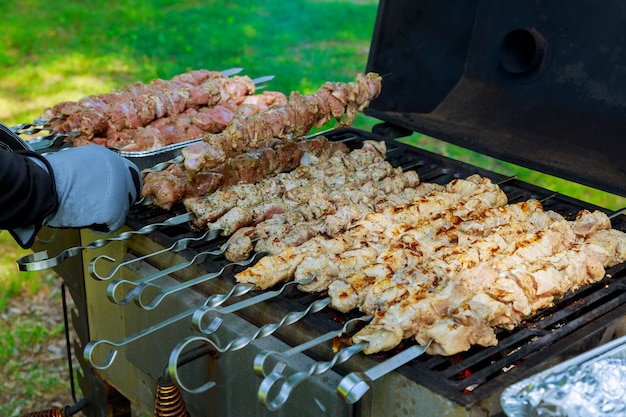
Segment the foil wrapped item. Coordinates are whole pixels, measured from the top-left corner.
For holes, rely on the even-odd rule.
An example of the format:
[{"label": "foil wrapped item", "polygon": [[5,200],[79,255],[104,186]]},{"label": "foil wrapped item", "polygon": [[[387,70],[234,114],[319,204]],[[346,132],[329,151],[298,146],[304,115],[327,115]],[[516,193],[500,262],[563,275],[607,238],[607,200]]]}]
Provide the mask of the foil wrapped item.
[{"label": "foil wrapped item", "polygon": [[501,399],[503,410],[508,417],[557,417],[626,416],[626,339],[621,338],[570,360],[562,364],[512,385],[503,392]]},{"label": "foil wrapped item", "polygon": [[518,410],[524,410],[523,416],[554,417],[626,416],[626,359],[613,359],[609,358],[572,367],[562,372],[548,375],[544,378],[523,388],[514,400],[520,404]]}]

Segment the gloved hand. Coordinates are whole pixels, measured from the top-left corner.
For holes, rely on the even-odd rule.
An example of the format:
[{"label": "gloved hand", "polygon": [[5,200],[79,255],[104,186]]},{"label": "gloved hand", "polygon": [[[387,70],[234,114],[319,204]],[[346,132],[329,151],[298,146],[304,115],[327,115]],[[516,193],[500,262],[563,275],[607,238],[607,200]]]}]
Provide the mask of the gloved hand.
[{"label": "gloved hand", "polygon": [[[99,145],[88,145],[75,148],[69,148],[44,156],[32,154],[31,159],[50,173],[54,180],[58,204],[57,208],[43,220],[42,225],[59,228],[88,228],[104,233],[112,232],[122,227],[129,209],[140,196],[141,178],[138,168],[130,161]],[[20,246],[30,247],[38,230],[36,225],[9,230]]]},{"label": "gloved hand", "polygon": [[45,156],[52,169],[59,203],[58,209],[44,220],[44,225],[60,228],[78,228],[87,227],[102,233],[112,232],[123,226],[129,208],[136,202],[141,190],[141,178],[138,168],[130,161],[99,145],[89,145],[64,150]]}]

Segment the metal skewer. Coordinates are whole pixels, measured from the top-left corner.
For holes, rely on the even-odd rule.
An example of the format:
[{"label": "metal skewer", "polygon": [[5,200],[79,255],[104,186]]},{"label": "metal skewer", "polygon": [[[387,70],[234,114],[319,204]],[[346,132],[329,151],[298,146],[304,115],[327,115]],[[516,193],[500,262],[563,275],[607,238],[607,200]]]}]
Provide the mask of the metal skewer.
[{"label": "metal skewer", "polygon": [[337,389],[339,396],[345,400],[348,404],[353,404],[360,400],[370,388],[370,383],[384,376],[411,361],[426,352],[432,342],[430,340],[426,345],[422,346],[418,345],[413,346],[397,354],[385,361],[371,368],[365,372],[353,372],[345,376],[341,381]]},{"label": "metal skewer", "polygon": [[623,208],[618,210],[613,212],[613,213],[608,216],[609,219],[613,219],[621,215],[626,213],[626,207]]},{"label": "metal skewer", "polygon": [[[120,348],[166,327],[182,320],[187,317],[191,316],[195,310],[194,308],[178,314],[145,329],[121,340],[116,342],[103,339],[98,339],[90,341],[85,347],[83,354],[84,359],[90,363],[95,369],[104,370],[110,367],[116,358]],[[109,347],[103,362],[98,363],[94,357],[94,354],[97,348],[104,345]]]},{"label": "metal skewer", "polygon": [[[85,347],[83,354],[84,359],[90,363],[95,369],[102,370],[109,368],[113,363],[118,353],[120,348],[130,344],[142,338],[150,335],[164,328],[181,321],[186,318],[193,316],[198,307],[194,307],[169,318],[118,341],[117,342],[103,339],[98,339],[90,341]],[[237,285],[230,291],[229,296],[221,297],[215,297],[221,294],[217,294],[207,298],[203,304],[205,306],[215,306],[224,301],[232,296],[245,294],[255,287],[247,283],[244,285],[240,284],[238,293],[235,289]],[[102,346],[108,348],[103,361],[98,362],[94,356],[97,349]],[[208,336],[201,339],[207,341],[209,336]],[[211,345],[215,345],[215,342],[210,342]],[[176,357],[177,364],[179,353]]]},{"label": "metal skewer", "polygon": [[[240,337],[233,340],[222,348],[214,335],[196,336],[192,336],[184,339],[171,351],[168,368],[170,376],[180,388],[190,393],[201,393],[216,385],[213,381],[207,382],[196,388],[190,388],[185,385],[179,375],[177,365],[180,357],[188,345],[199,342],[211,345],[217,352],[221,353],[238,350],[243,348],[253,341],[260,338],[269,336],[281,327],[290,325],[298,321],[307,315],[321,310],[329,304],[329,299],[325,299],[311,304],[306,310],[299,312],[289,313],[278,323],[263,325],[254,335],[247,337]],[[212,322],[216,330],[223,321],[217,317],[218,322]]]},{"label": "metal skewer", "polygon": [[243,71],[243,68],[241,67],[234,67],[229,69],[220,71],[221,73],[222,74],[226,76],[230,76],[238,74],[242,71]]},{"label": "metal skewer", "polygon": [[[255,262],[258,257],[264,256],[264,253],[255,253],[252,257],[244,261],[234,262],[226,265],[220,270],[216,272],[203,275],[199,277],[185,281],[173,286],[163,289],[152,285],[154,284],[146,283],[142,284],[137,287],[134,293],[134,301],[139,307],[145,310],[152,310],[158,306],[167,296],[185,289],[211,280],[223,276],[228,271],[237,267],[245,267]],[[150,301],[144,301],[142,296],[146,288],[151,287],[158,288],[158,292],[151,297]],[[207,305],[211,305],[210,301]]]},{"label": "metal skewer", "polygon": [[[328,371],[338,364],[344,363],[365,348],[368,344],[358,344],[340,350],[330,361],[322,362],[315,362],[308,370],[295,373],[289,377],[283,374],[286,367],[285,362],[278,362],[270,373],[265,373],[265,363],[269,357],[274,356],[285,357],[300,353],[320,344],[331,340],[342,335],[347,332],[351,332],[357,323],[370,321],[373,315],[348,320],[338,331],[333,331],[281,353],[272,351],[261,351],[254,359],[254,371],[259,376],[265,376],[258,390],[258,400],[270,410],[274,411],[283,405],[288,399],[292,391],[297,385],[314,376],[320,375]],[[277,383],[281,383],[278,393],[272,400],[269,394]]]},{"label": "metal skewer", "polygon": [[[192,337],[193,340],[200,340],[213,345],[216,350],[221,353],[242,349],[257,339],[269,336],[282,327],[293,324],[310,314],[320,311],[330,305],[330,298],[327,297],[312,303],[303,311],[289,313],[285,316],[277,323],[269,323],[262,326],[252,336],[244,336],[233,339],[228,344],[223,347],[201,336],[197,337]],[[223,322],[223,318],[215,317],[206,328],[203,324],[203,320],[206,314],[210,312],[215,312],[219,314],[229,314],[243,309],[275,297],[283,293],[288,286],[310,282],[308,281],[291,281],[286,283],[279,290],[265,292],[249,299],[236,303],[224,308],[218,308],[216,304],[211,305],[211,296],[207,301],[204,306],[197,308],[194,312],[192,318],[192,323],[196,329],[206,335],[212,335],[217,331]],[[244,292],[248,292],[255,287],[248,284],[243,284],[242,288]],[[225,299],[218,299],[216,301],[222,301]]]},{"label": "metal skewer", "polygon": [[[105,275],[101,275],[96,269],[96,263],[101,260],[103,260],[114,263],[116,260],[110,256],[104,255],[99,255],[92,259],[88,266],[89,273],[95,280],[104,281],[111,279],[121,268],[140,261],[168,252],[176,253],[186,249],[192,244],[194,243],[213,240],[216,236],[212,230],[207,230],[204,234],[198,237],[190,237],[181,239],[177,241],[169,247],[158,251],[147,254],[143,256],[122,262],[116,265]],[[225,250],[215,251],[215,255],[220,255]]]},{"label": "metal skewer", "polygon": [[[49,258],[46,250],[27,255],[17,260],[18,266],[20,271],[36,271],[54,267],[71,257],[76,256],[86,249],[98,249],[113,241],[121,241],[129,239],[136,235],[144,235],[149,234],[160,228],[165,227],[178,225],[189,222],[192,218],[192,214],[187,213],[176,216],[170,218],[164,222],[147,225],[135,231],[129,231],[123,232],[114,237],[98,239],[84,246],[77,246],[64,250],[59,255]],[[221,231],[215,231],[216,236]]]},{"label": "metal skewer", "polygon": [[54,116],[47,120],[39,119],[35,119],[33,122],[20,124],[10,127],[10,130],[19,135],[24,134],[31,134],[26,132],[30,129],[34,128],[38,129],[40,128],[43,130],[48,130],[47,128],[52,120],[64,118],[65,117],[61,115],[56,115],[58,116]]},{"label": "metal skewer", "polygon": [[[308,371],[298,372],[288,377],[282,374],[286,365],[282,363],[277,364],[275,370],[270,373],[261,383],[258,391],[258,400],[273,412],[286,403],[291,393],[296,386],[312,377],[326,372],[336,365],[347,361],[367,347],[368,343],[360,343],[340,350],[329,362],[316,362]],[[281,383],[279,391],[274,398],[270,398],[270,391],[277,383]]]},{"label": "metal skewer", "polygon": [[[221,250],[218,251],[206,251],[198,253],[190,260],[153,273],[135,281],[120,279],[113,280],[107,287],[106,293],[110,301],[119,305],[126,305],[134,299],[139,299],[143,291],[149,286],[160,289],[151,282],[188,267],[195,264],[203,262],[217,253],[221,253]],[[225,270],[239,266],[246,266],[254,261],[258,255],[263,256],[265,253],[255,253],[249,260],[231,263],[225,266],[218,272],[217,276],[222,275]],[[124,286],[129,286],[133,288],[127,292],[122,299],[118,298],[118,289]],[[214,274],[207,274],[193,281],[189,286],[195,285],[206,279],[212,279]],[[142,306],[142,302],[138,302],[138,306]],[[150,303],[148,303],[148,309],[150,309]],[[184,282],[181,286],[186,285]]]},{"label": "metal skewer", "polygon": [[66,143],[65,139],[69,138],[73,138],[79,135],[81,133],[77,132],[61,133],[56,132],[51,134],[36,137],[28,140],[29,145],[36,151],[43,153],[46,150],[58,150]]},{"label": "metal skewer", "polygon": [[[260,328],[251,336],[243,336],[232,340],[224,346],[214,346],[218,352],[223,353],[229,351],[234,351],[239,350],[245,347],[255,340],[269,336],[281,328],[296,323],[308,315],[322,310],[330,305],[330,298],[316,301],[307,307],[304,311],[292,312],[283,317],[278,323],[269,323],[264,325]],[[210,327],[201,330],[206,334],[212,334],[221,324],[223,320],[218,317],[211,323]]]},{"label": "metal skewer", "polygon": [[[251,306],[268,300],[276,297],[284,292],[291,285],[299,284],[299,282],[291,281],[283,285],[280,289],[272,291],[266,291],[261,294],[225,307],[213,306],[204,306],[197,309],[192,318],[192,324],[196,329],[205,334],[211,334],[215,333],[222,323],[222,319],[218,317],[212,320],[208,327],[205,328],[203,324],[204,319],[208,313],[215,312],[222,315],[227,315],[242,310]],[[239,348],[229,349],[232,350],[236,350]],[[312,278],[307,282],[311,282],[313,278]]]},{"label": "metal skewer", "polygon": [[258,353],[254,360],[254,371],[257,376],[262,377],[268,376],[271,372],[276,370],[277,364],[272,371],[267,371],[266,363],[270,357],[279,357],[283,358],[301,353],[323,343],[339,337],[347,332],[352,332],[357,324],[370,321],[373,317],[372,315],[367,315],[369,316],[358,317],[347,321],[340,329],[328,332],[325,334],[301,344],[286,351],[282,352],[263,350]]}]

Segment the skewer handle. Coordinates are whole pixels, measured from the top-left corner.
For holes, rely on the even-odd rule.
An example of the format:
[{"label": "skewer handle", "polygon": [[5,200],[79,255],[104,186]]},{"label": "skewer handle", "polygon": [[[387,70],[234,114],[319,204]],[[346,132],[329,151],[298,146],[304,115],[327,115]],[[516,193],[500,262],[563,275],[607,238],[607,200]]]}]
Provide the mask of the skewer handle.
[{"label": "skewer handle", "polygon": [[269,358],[273,356],[284,358],[301,353],[323,343],[324,343],[340,336],[347,332],[352,332],[357,323],[370,321],[373,317],[372,315],[354,318],[348,321],[338,330],[328,332],[325,334],[294,347],[283,352],[264,350],[258,353],[254,360],[254,370],[257,376],[262,377],[266,377],[270,372],[266,370],[266,363]]},{"label": "skewer handle", "polygon": [[[245,267],[253,263],[258,259],[256,258],[265,255],[262,253],[255,253],[253,256],[246,260],[227,264],[220,270],[216,272],[207,274],[188,280],[167,288],[159,288],[151,284],[142,284],[137,287],[134,296],[135,303],[141,308],[145,310],[153,310],[168,296],[174,293],[191,287],[201,283],[207,282],[215,278],[219,278],[229,271],[237,267]],[[157,288],[157,293],[152,295],[149,301],[144,301],[144,289],[149,287]]]},{"label": "skewer handle", "polygon": [[192,394],[196,394],[204,392],[216,386],[216,382],[212,381],[208,381],[198,387],[192,388],[189,387],[184,384],[179,374],[178,369],[181,357],[187,346],[193,343],[202,342],[211,346],[214,346],[220,344],[211,337],[197,336],[192,337],[188,337],[177,344],[171,351],[167,368],[170,378],[177,384],[180,389]]},{"label": "skewer handle", "polygon": [[[142,338],[158,331],[189,316],[193,313],[193,310],[188,310],[156,324],[116,342],[103,339],[98,339],[90,341],[85,347],[83,354],[84,359],[90,363],[95,369],[102,370],[109,368],[113,363],[120,348]],[[98,362],[94,356],[95,351],[101,346],[109,347],[103,362]]]},{"label": "skewer handle", "polygon": [[[357,344],[341,350],[329,361],[325,362],[316,362],[307,371],[299,372],[287,377],[282,373],[287,366],[283,363],[278,363],[270,374],[261,383],[258,393],[258,398],[260,402],[266,406],[269,410],[274,411],[281,407],[288,399],[291,393],[296,386],[312,377],[316,375],[320,375],[328,371],[334,366],[345,362],[364,349],[368,344]],[[280,388],[276,396],[271,399],[270,394],[276,384],[280,384]]]},{"label": "skewer handle", "polygon": [[299,282],[292,281],[283,285],[280,289],[273,291],[267,291],[255,296],[230,305],[226,307],[222,307],[202,306],[197,309],[192,318],[193,325],[201,332],[205,334],[211,334],[215,332],[221,323],[221,319],[218,317],[211,322],[208,327],[204,327],[203,320],[206,315],[212,311],[216,312],[223,315],[231,314],[249,307],[276,297],[283,293],[289,286],[299,284]]},{"label": "skewer handle", "polygon": [[[277,323],[269,323],[262,326],[253,334],[249,336],[243,336],[233,339],[225,345],[221,346],[211,340],[206,339],[206,343],[212,344],[216,351],[222,353],[239,350],[244,348],[254,341],[261,338],[267,337],[271,335],[281,328],[294,324],[308,315],[322,310],[330,305],[330,298],[325,298],[311,303],[305,310],[296,312],[289,313],[285,316]],[[207,328],[200,326],[200,330],[204,333],[213,335],[220,326],[223,321],[220,317],[216,317]],[[198,309],[198,315],[202,315],[205,311],[202,307]],[[196,321],[199,319],[196,316]]]}]

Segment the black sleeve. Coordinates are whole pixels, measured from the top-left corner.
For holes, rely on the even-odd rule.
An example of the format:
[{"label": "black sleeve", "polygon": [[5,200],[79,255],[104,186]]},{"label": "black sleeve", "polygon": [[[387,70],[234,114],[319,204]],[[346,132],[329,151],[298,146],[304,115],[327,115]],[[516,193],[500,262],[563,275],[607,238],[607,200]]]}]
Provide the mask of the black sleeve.
[{"label": "black sleeve", "polygon": [[29,156],[40,160],[47,165],[46,161],[36,153],[25,151],[10,152],[0,148],[0,229],[6,230],[35,225],[37,230],[41,227],[44,218],[55,210],[58,204],[54,181],[51,175],[42,167],[33,161]]}]

